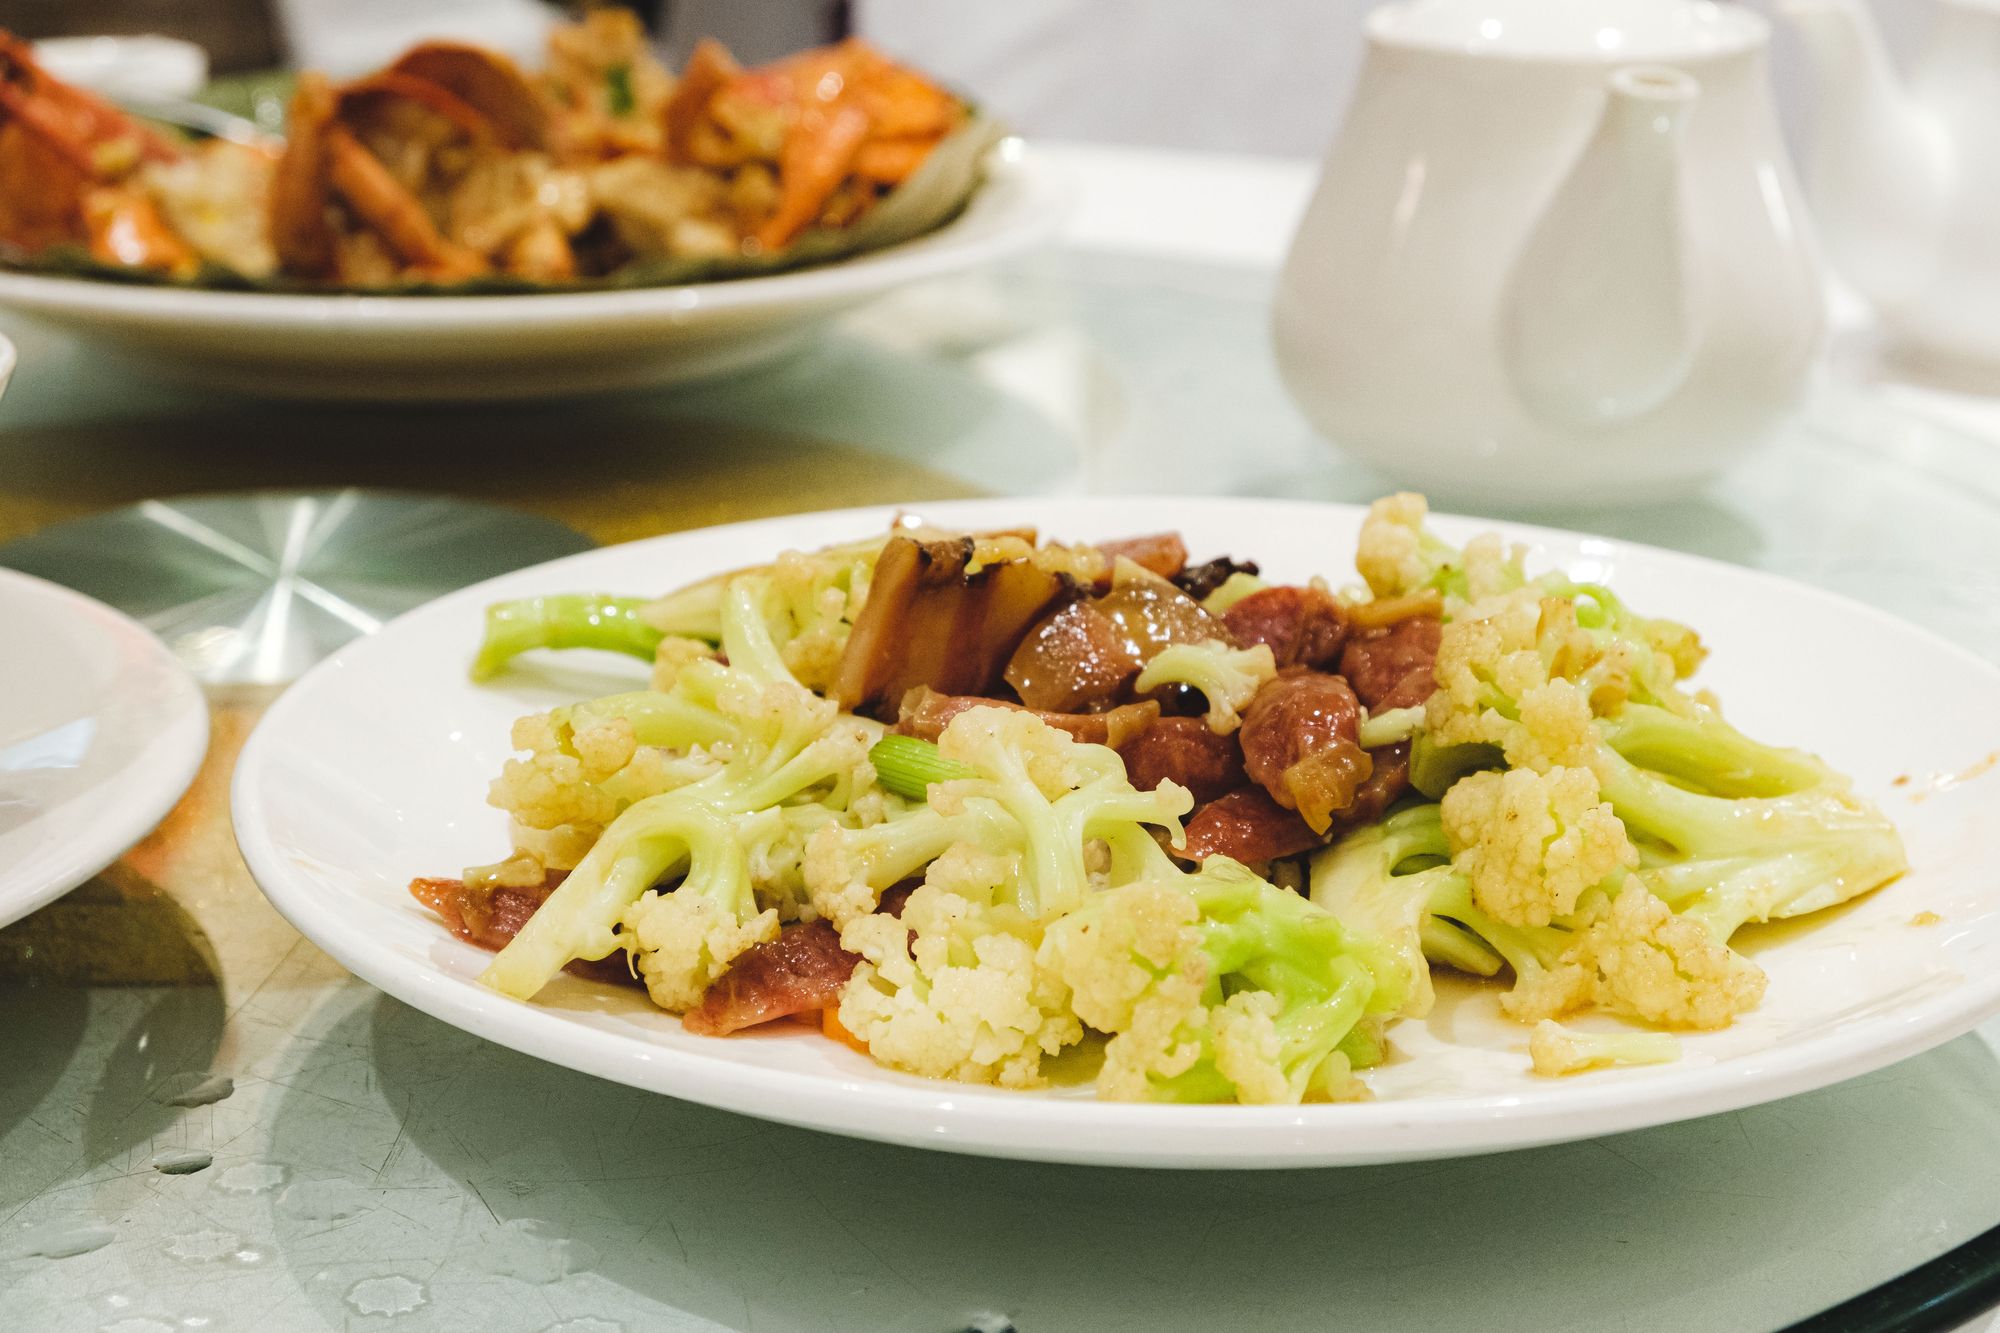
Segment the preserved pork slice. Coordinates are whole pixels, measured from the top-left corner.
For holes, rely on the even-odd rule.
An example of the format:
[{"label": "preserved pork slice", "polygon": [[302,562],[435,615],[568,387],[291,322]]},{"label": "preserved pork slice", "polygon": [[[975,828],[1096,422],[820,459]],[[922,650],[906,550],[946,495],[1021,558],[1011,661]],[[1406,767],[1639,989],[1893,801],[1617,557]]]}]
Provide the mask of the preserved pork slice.
[{"label": "preserved pork slice", "polygon": [[899,535],[888,542],[877,560],[866,600],[852,627],[832,693],[844,710],[878,715],[896,708],[908,691],[923,685],[947,694],[988,694],[998,686],[1001,670],[1030,626],[1074,584],[1026,557],[975,567],[976,540],[972,537],[925,541]]},{"label": "preserved pork slice", "polygon": [[1294,667],[1263,685],[1245,710],[1239,734],[1247,776],[1263,787],[1277,805],[1299,813],[1310,827],[1324,834],[1335,816],[1352,805],[1358,788],[1370,775],[1373,761],[1357,742],[1360,706],[1353,690],[1339,677]]},{"label": "preserved pork slice", "polygon": [[1246,784],[1243,756],[1234,735],[1216,735],[1203,719],[1190,717],[1159,717],[1118,747],[1133,788],[1142,791],[1154,791],[1162,781],[1171,780],[1191,791],[1197,803],[1209,802]]},{"label": "preserved pork slice", "polygon": [[1435,690],[1434,668],[1441,636],[1441,621],[1432,615],[1407,618],[1385,628],[1365,630],[1351,637],[1340,658],[1340,671],[1372,714],[1424,703]]},{"label": "preserved pork slice", "polygon": [[[417,878],[409,885],[412,895],[436,913],[456,937],[496,952],[509,943],[552,892],[561,884],[567,872],[550,870],[540,886],[473,887],[458,879]],[[625,953],[621,950],[601,960],[574,960],[564,969],[575,975],[593,980],[625,984],[639,984],[630,971]]]},{"label": "preserved pork slice", "polygon": [[836,1004],[841,990],[860,961],[860,957],[841,948],[837,931],[824,920],[787,925],[776,939],[755,945],[737,957],[703,994],[700,1004],[682,1016],[683,1028],[700,1035],[721,1036],[773,1020],[822,1010]]},{"label": "preserved pork slice", "polygon": [[1320,846],[1323,840],[1298,814],[1278,806],[1262,788],[1249,785],[1197,809],[1186,824],[1186,848],[1180,853],[1184,858],[1198,861],[1214,855],[1222,855],[1248,864],[1292,855]]},{"label": "preserved pork slice", "polygon": [[1278,668],[1299,665],[1330,671],[1339,658],[1350,631],[1347,614],[1332,594],[1310,586],[1281,585],[1253,592],[1232,605],[1223,617],[1224,623],[1241,646],[1269,645]]},{"label": "preserved pork slice", "polygon": [[[1081,742],[1120,747],[1160,717],[1159,704],[1149,701],[1119,706],[1100,713],[1058,713],[1031,709],[1041,720]],[[895,728],[896,733],[935,741],[954,717],[970,708],[981,707],[1023,708],[1010,701],[978,696],[946,695],[921,687],[905,695]]]}]

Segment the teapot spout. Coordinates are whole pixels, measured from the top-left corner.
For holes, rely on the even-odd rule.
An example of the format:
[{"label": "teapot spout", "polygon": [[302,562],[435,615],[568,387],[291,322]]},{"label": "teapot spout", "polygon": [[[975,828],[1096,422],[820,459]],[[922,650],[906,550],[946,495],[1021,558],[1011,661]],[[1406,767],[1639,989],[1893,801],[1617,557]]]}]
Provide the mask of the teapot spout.
[{"label": "teapot spout", "polygon": [[1835,265],[1863,293],[1879,303],[1891,303],[1914,288],[1929,271],[1943,221],[1952,168],[1945,129],[1911,98],[1898,78],[1870,12],[1861,0],[1783,0],[1778,9],[1800,34],[1816,83],[1817,120],[1814,151],[1809,173],[1820,234]]},{"label": "teapot spout", "polygon": [[1692,367],[1700,335],[1682,200],[1680,142],[1685,121],[1700,96],[1699,82],[1681,70],[1634,65],[1616,70],[1608,78],[1606,106],[1593,136],[1529,237],[1507,281],[1500,308],[1502,345],[1507,371],[1524,406],[1546,419],[1587,427],[1612,425],[1650,412],[1677,391]]}]

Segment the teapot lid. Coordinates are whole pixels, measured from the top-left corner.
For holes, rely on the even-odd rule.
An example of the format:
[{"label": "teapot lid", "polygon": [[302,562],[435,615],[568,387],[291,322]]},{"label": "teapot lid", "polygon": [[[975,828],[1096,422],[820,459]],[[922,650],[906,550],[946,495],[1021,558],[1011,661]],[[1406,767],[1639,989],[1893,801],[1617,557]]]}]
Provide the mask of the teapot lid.
[{"label": "teapot lid", "polygon": [[1590,58],[1621,61],[1665,60],[1732,53],[1762,45],[1769,31],[1762,18],[1735,4],[1719,4],[1711,0],[1399,0],[1375,10],[1369,17],[1370,32],[1379,40],[1467,53],[1506,56]]}]

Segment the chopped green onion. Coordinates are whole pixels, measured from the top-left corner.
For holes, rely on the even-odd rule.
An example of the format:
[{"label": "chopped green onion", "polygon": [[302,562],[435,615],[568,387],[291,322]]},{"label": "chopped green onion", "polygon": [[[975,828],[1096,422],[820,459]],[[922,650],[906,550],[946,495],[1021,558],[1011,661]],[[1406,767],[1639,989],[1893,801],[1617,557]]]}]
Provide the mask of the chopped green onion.
[{"label": "chopped green onion", "polygon": [[930,783],[976,778],[978,772],[967,765],[945,758],[933,742],[910,736],[887,735],[870,748],[869,758],[882,788],[908,799],[924,800]]},{"label": "chopped green onion", "polygon": [[608,111],[615,117],[629,116],[636,109],[636,100],[631,81],[631,70],[629,65],[616,65],[607,70],[605,77],[607,93]]}]

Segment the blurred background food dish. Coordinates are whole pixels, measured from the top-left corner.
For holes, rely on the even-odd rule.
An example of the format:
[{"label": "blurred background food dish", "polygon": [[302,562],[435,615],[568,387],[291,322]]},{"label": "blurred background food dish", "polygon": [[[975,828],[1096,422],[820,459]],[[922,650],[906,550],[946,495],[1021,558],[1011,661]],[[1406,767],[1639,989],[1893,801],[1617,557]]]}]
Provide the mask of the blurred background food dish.
[{"label": "blurred background food dish", "polygon": [[736,370],[792,351],[831,315],[909,282],[957,273],[1019,252],[1049,237],[1065,215],[1071,190],[1064,174],[1015,141],[997,150],[980,193],[958,217],[927,236],[835,264],[722,282],[615,290],[445,298],[216,291],[0,272],[0,305],[81,334],[162,374],[251,394],[325,401],[459,401],[557,397],[684,382]]}]

